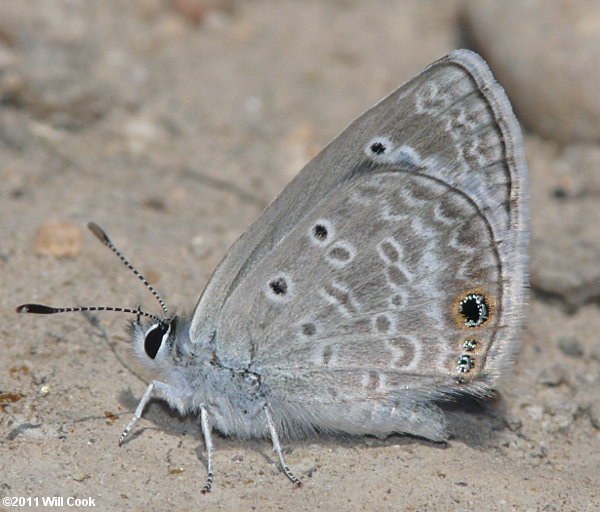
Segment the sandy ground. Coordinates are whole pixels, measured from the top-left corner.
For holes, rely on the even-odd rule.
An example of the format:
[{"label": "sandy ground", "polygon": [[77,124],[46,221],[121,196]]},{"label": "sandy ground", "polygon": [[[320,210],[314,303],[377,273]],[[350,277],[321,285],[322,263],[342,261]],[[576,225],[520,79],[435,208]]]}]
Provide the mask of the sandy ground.
[{"label": "sandy ground", "polygon": [[[0,285],[1,289],[0,428],[0,494],[4,497],[60,496],[95,499],[95,510],[331,510],[584,512],[600,509],[600,340],[600,313],[596,299],[572,303],[559,293],[541,292],[534,279],[528,327],[519,361],[491,403],[462,403],[448,409],[453,436],[446,445],[400,436],[385,439],[310,439],[286,442],[288,461],[305,483],[297,490],[278,471],[269,442],[215,438],[216,482],[212,494],[199,495],[205,472],[204,448],[197,418],[180,418],[159,401],[152,402],[128,443],[119,449],[117,439],[151,377],[131,357],[124,329],[125,319],[119,315],[35,317],[14,314],[14,306],[27,301],[59,305],[98,304],[156,307],[148,293],[84,227],[89,220],[99,222],[170,303],[191,310],[212,271],[228,247],[312,155],[362,111],[433,60],[466,43],[460,32],[460,2],[302,2],[266,0],[234,3],[232,10],[211,9],[200,24],[194,24],[159,0],[18,2],[0,1],[0,60],[4,98],[0,111]],[[565,179],[547,170],[556,159],[579,161],[577,148],[569,150],[527,132],[526,148],[532,174],[533,254],[534,277],[545,270],[540,248],[552,240],[558,223],[581,217],[575,205],[550,222],[565,197],[556,191]],[[578,269],[579,231],[573,229],[556,271]],[[50,221],[65,223],[72,239],[65,246],[48,243],[39,228],[57,233]],[[598,217],[583,219],[588,229],[600,236]],[[2,512],[15,509],[3,502]]]}]

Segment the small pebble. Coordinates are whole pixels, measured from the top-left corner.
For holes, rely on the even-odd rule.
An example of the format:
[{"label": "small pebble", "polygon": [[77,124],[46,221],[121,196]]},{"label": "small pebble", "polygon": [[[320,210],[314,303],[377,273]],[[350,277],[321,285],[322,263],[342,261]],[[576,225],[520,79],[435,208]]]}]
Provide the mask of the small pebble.
[{"label": "small pebble", "polygon": [[559,386],[561,384],[565,382],[565,371],[562,365],[553,365],[555,366],[544,368],[538,375],[536,381],[541,384],[551,387]]},{"label": "small pebble", "polygon": [[559,337],[557,343],[559,347],[563,353],[569,356],[577,358],[582,357],[584,353],[583,349],[578,338],[574,337]]},{"label": "small pebble", "polygon": [[201,235],[196,235],[198,236],[193,237],[191,241],[191,249],[194,255],[200,258],[204,258],[210,255],[213,249],[207,241],[205,236]]},{"label": "small pebble", "polygon": [[208,12],[214,9],[229,11],[233,8],[233,0],[171,0],[171,2],[173,9],[186,18],[195,23],[201,22]]},{"label": "small pebble", "polygon": [[35,239],[33,249],[36,255],[73,258],[79,255],[81,251],[82,239],[82,233],[79,226],[72,223],[57,221],[47,221],[38,228]]},{"label": "small pebble", "polygon": [[590,419],[591,423],[595,428],[600,430],[600,399],[597,399],[591,403],[588,412]]}]

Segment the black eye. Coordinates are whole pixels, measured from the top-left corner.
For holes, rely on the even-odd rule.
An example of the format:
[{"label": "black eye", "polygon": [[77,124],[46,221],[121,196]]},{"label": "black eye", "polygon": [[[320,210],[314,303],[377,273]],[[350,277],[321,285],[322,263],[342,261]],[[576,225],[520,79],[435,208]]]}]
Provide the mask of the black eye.
[{"label": "black eye", "polygon": [[162,344],[165,339],[165,335],[167,335],[170,330],[170,324],[155,324],[148,330],[145,337],[144,348],[145,352],[151,359],[155,359],[156,356]]}]

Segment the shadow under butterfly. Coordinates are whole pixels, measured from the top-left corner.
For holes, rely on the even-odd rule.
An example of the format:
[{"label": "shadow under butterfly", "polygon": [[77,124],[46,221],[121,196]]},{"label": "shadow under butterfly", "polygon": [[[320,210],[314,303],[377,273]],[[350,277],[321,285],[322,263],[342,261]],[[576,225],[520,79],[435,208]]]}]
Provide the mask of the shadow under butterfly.
[{"label": "shadow under butterfly", "polygon": [[163,317],[134,308],[98,307],[57,308],[33,304],[19,305],[18,312],[46,314],[71,311],[104,310],[135,314],[130,333],[136,354],[160,375],[149,386],[118,442],[122,443],[153,394],[161,397],[182,414],[199,414],[207,452],[208,478],[201,492],[210,492],[213,479],[212,429],[243,438],[270,436],[284,473],[295,484],[301,484],[285,463],[279,438],[316,432],[383,435],[401,432],[440,442],[448,437],[445,415],[434,402],[465,394],[485,397],[514,360],[519,348],[528,292],[528,246],[527,173],[520,130],[508,99],[483,60],[473,52],[459,49],[440,59],[364,113],[326,147],[295,178],[232,247],[214,273],[191,315],[170,316],[163,300],[94,223],[88,227],[144,282],[163,308]]}]

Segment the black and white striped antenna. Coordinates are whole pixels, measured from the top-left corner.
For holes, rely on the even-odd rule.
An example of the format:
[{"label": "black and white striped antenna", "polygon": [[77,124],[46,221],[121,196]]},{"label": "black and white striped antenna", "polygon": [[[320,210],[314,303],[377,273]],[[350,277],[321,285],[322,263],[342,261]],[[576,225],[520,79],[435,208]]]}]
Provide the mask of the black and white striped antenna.
[{"label": "black and white striped antenna", "polygon": [[[139,306],[135,309],[129,308],[106,306],[54,307],[40,304],[29,303],[18,306],[15,310],[19,313],[44,314],[53,314],[66,312],[109,311],[136,314],[139,322],[140,316],[144,316],[154,320],[159,323],[163,323],[165,319],[162,319],[156,315],[140,310]],[[168,310],[165,303],[157,292],[153,287],[144,277],[127,259],[122,253],[112,242],[102,228],[95,223],[91,222],[87,226],[93,234],[118,257],[125,266],[131,270],[152,294],[158,302],[166,316],[168,316]]]}]

